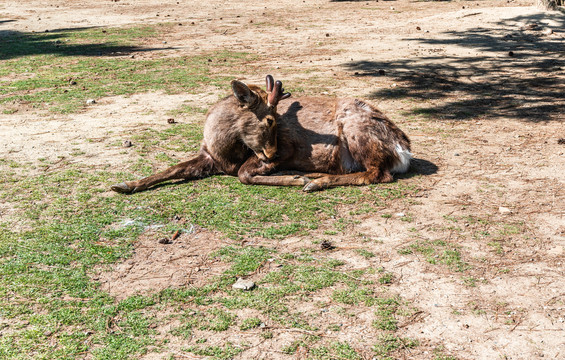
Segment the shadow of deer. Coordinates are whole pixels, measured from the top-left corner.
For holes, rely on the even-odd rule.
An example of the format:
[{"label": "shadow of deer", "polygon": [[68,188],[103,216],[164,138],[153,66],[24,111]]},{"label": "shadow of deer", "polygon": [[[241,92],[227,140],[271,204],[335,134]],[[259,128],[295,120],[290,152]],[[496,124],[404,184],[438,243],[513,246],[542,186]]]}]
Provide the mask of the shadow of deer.
[{"label": "shadow of deer", "polygon": [[163,181],[178,179],[192,180],[222,174],[237,176],[243,184],[286,186],[304,186],[303,190],[308,192],[336,186],[351,185],[363,185],[393,181],[392,174],[407,172],[412,158],[409,138],[395,124],[376,108],[357,99],[322,97],[304,97],[280,104],[278,102],[291,96],[285,93],[281,82],[268,75],[266,79],[266,91],[255,85],[248,85],[236,80],[231,82],[233,94],[223,99],[209,110],[204,128],[204,137],[200,151],[196,158],[173,166],[161,172],[136,181],[123,182],[112,186],[112,190],[122,193],[131,193],[144,190]]}]

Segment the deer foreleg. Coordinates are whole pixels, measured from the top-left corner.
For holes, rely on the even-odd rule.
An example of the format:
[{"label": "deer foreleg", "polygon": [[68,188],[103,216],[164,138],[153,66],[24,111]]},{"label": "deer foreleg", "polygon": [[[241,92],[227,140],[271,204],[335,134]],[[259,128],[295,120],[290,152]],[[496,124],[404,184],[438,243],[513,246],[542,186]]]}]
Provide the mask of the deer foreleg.
[{"label": "deer foreleg", "polygon": [[251,157],[241,166],[238,173],[238,177],[243,184],[279,186],[303,186],[311,180],[301,175],[267,175],[276,169],[277,163],[273,162],[264,162],[256,157]]},{"label": "deer foreleg", "polygon": [[213,159],[207,153],[200,153],[198,157],[178,164],[158,173],[136,181],[130,181],[117,184],[111,186],[111,190],[121,193],[132,193],[142,191],[154,185],[168,180],[181,179],[189,180],[194,179],[198,179],[221,173],[219,172],[214,165]]}]

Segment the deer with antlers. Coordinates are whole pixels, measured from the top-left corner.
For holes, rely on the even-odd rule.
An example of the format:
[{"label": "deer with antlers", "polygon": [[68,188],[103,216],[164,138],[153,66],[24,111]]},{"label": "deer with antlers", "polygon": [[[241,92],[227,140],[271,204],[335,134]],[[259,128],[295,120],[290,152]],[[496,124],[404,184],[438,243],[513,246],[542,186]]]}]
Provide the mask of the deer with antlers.
[{"label": "deer with antlers", "polygon": [[112,190],[122,193],[130,193],[144,190],[163,181],[178,179],[197,179],[219,174],[238,176],[242,183],[249,184],[288,186],[304,186],[303,190],[308,192],[341,185],[362,185],[393,181],[392,174],[406,172],[411,161],[410,142],[407,136],[379,110],[357,99],[318,97],[297,98],[292,102],[283,102],[279,108],[279,101],[290,97],[290,93],[285,93],[281,82],[268,75],[266,79],[266,92],[257,86],[245,84],[237,80],[231,81],[233,95],[226,97],[209,110],[204,128],[204,137],[201,148],[197,157],[140,180],[120,183],[112,186]]}]

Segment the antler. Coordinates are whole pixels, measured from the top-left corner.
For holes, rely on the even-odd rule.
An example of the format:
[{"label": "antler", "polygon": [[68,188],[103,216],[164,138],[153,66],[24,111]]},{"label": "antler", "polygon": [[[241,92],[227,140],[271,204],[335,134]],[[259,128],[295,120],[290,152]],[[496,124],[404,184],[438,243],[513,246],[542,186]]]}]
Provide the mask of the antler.
[{"label": "antler", "polygon": [[266,80],[266,87],[268,92],[269,92],[267,100],[270,107],[274,107],[277,106],[278,102],[291,96],[290,92],[284,93],[284,89],[282,87],[282,82],[278,81],[274,82],[272,75],[267,75]]}]

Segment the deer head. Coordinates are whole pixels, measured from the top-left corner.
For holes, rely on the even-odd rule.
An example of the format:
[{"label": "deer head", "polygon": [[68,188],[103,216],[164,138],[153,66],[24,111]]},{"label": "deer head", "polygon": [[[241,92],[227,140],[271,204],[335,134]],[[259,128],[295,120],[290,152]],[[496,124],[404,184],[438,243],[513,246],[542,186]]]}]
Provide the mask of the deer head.
[{"label": "deer head", "polygon": [[233,93],[239,104],[240,110],[239,121],[245,129],[241,133],[242,140],[248,147],[252,149],[261,160],[271,160],[275,157],[277,150],[277,146],[276,121],[278,116],[276,110],[276,106],[280,100],[290,97],[290,93],[285,93],[280,81],[274,82],[272,75],[267,75],[266,80],[266,84],[267,92],[255,85],[247,85],[237,80],[231,82]]}]

